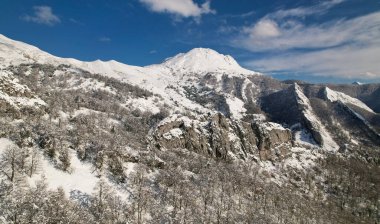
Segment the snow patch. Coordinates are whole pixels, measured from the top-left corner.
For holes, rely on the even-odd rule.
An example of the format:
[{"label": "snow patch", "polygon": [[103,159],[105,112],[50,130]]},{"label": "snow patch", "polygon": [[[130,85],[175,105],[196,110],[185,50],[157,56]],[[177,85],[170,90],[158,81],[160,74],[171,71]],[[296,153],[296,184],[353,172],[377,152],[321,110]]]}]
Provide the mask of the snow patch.
[{"label": "snow patch", "polygon": [[14,145],[14,143],[10,140],[6,138],[0,138],[0,154],[4,152],[3,151],[7,149],[7,147]]},{"label": "snow patch", "polygon": [[163,134],[163,137],[168,140],[171,140],[173,138],[180,138],[183,133],[181,129],[179,128],[175,128],[171,130],[170,131]]},{"label": "snow patch", "polygon": [[[67,81],[70,85],[71,86],[67,89],[73,90],[82,89],[86,90],[90,90],[95,91],[100,90],[108,92],[114,95],[115,95],[117,94],[116,90],[110,87],[111,86],[106,86],[106,84],[97,80],[89,78],[83,79],[78,79],[74,77]],[[59,70],[55,71],[56,72]]]},{"label": "snow patch", "polygon": [[46,179],[49,184],[49,189],[56,189],[61,186],[65,191],[68,194],[73,191],[79,191],[88,194],[92,193],[99,179],[94,175],[94,169],[92,165],[88,163],[81,162],[78,158],[73,150],[70,150],[71,165],[72,171],[71,173],[61,171],[55,168],[53,164],[49,161],[41,154],[41,166],[42,170],[40,175],[36,175],[31,178],[30,181],[31,182],[35,181],[41,178],[41,175],[44,175]]},{"label": "snow patch", "polygon": [[325,87],[325,95],[327,99],[331,102],[334,102],[339,101],[345,104],[351,104],[366,110],[370,112],[374,113],[374,111],[361,101],[357,99],[347,95],[341,92],[335,91],[327,87]]},{"label": "snow patch", "polygon": [[151,97],[147,98],[131,98],[126,101],[125,106],[129,106],[127,107],[138,109],[144,112],[148,112],[147,111],[154,113],[153,114],[159,113],[160,111],[160,107],[158,106],[159,102],[156,97]]},{"label": "snow patch", "polygon": [[158,127],[160,127],[173,122],[177,121],[184,122],[182,123],[186,126],[184,127],[192,127],[194,120],[190,119],[189,117],[178,114],[174,114],[162,120],[158,125]]},{"label": "snow patch", "polygon": [[230,112],[235,119],[239,119],[243,118],[244,114],[245,114],[246,110],[244,107],[244,102],[241,100],[235,97],[228,97],[227,96],[226,101],[229,107]]},{"label": "snow patch", "polygon": [[287,167],[291,167],[300,170],[304,170],[311,167],[315,166],[316,164],[315,160],[316,160],[321,157],[321,153],[320,155],[317,151],[310,150],[300,147],[294,147],[290,149],[291,153],[291,157],[285,159],[284,164]]},{"label": "snow patch", "polygon": [[305,129],[300,129],[302,130],[295,131],[294,134],[294,138],[297,143],[301,143],[300,144],[309,146],[314,147],[318,146],[311,134]]},{"label": "snow patch", "polygon": [[79,109],[74,111],[72,115],[74,117],[81,115],[91,115],[93,113],[101,113],[101,112],[93,110],[86,108],[82,107]]}]

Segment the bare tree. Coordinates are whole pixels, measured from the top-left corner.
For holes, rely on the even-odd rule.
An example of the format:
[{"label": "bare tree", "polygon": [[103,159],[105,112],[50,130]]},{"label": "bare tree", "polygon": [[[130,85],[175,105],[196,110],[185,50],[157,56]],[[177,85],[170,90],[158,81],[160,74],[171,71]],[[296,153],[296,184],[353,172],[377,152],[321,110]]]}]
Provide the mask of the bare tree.
[{"label": "bare tree", "polygon": [[2,154],[0,158],[0,169],[1,173],[10,181],[14,183],[15,177],[21,170],[21,164],[23,164],[22,160],[23,160],[20,148],[15,145],[9,145]]},{"label": "bare tree", "polygon": [[40,164],[40,156],[37,149],[35,148],[33,148],[30,153],[29,163],[28,170],[28,174],[30,177],[35,173],[36,173]]},{"label": "bare tree", "polygon": [[67,148],[63,148],[65,149],[60,150],[60,154],[59,157],[58,157],[61,162],[62,168],[62,170],[66,171],[70,168],[71,162],[71,157],[69,152]]}]

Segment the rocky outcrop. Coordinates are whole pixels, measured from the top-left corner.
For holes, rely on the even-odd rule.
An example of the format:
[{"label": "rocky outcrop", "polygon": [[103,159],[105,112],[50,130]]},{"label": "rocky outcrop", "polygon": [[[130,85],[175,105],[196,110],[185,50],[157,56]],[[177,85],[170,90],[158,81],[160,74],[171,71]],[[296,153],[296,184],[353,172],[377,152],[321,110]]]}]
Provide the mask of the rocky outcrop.
[{"label": "rocky outcrop", "polygon": [[185,116],[175,115],[163,120],[151,133],[152,146],[161,150],[186,149],[190,151],[217,158],[226,159],[238,158],[243,159],[250,159],[273,160],[285,156],[288,149],[291,145],[292,136],[290,130],[284,128],[279,124],[268,122],[256,122],[250,123],[239,121],[229,119],[220,113],[209,115],[197,119],[191,119]]},{"label": "rocky outcrop", "polygon": [[284,158],[288,152],[291,146],[292,134],[290,130],[284,128],[280,125],[276,123],[270,122],[252,122],[252,128],[255,132],[258,139],[258,148],[261,161],[262,160],[274,160]]}]

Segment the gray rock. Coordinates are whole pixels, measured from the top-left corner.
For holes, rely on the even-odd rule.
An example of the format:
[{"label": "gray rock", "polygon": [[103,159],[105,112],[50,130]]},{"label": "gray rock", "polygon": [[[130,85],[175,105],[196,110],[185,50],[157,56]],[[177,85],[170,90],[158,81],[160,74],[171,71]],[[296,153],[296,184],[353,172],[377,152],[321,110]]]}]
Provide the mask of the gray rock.
[{"label": "gray rock", "polygon": [[151,145],[161,150],[167,150],[184,149],[208,156],[224,159],[231,159],[235,158],[246,159],[259,157],[262,160],[273,160],[284,157],[287,153],[287,149],[291,146],[292,138],[291,131],[276,123],[257,121],[250,123],[229,119],[220,113],[216,113],[202,118],[206,121],[200,121],[203,119],[191,119],[185,116],[175,115],[166,119],[157,126],[151,134],[152,138]]}]

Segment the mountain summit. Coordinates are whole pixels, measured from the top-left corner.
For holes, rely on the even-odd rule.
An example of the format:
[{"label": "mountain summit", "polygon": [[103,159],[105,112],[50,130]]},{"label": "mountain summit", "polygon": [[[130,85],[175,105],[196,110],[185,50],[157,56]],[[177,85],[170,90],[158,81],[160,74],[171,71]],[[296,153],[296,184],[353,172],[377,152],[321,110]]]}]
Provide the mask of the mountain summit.
[{"label": "mountain summit", "polygon": [[171,58],[166,59],[160,66],[164,66],[176,72],[185,73],[202,73],[217,72],[228,73],[251,74],[255,72],[242,68],[236,61],[234,58],[229,55],[224,55],[219,53],[214,50],[207,48],[195,48],[186,53],[181,53]]}]

